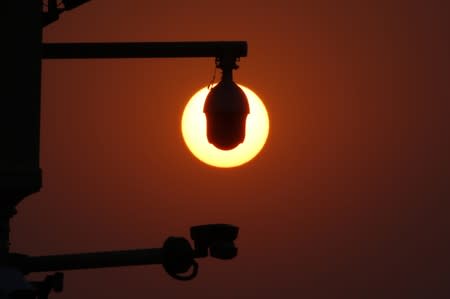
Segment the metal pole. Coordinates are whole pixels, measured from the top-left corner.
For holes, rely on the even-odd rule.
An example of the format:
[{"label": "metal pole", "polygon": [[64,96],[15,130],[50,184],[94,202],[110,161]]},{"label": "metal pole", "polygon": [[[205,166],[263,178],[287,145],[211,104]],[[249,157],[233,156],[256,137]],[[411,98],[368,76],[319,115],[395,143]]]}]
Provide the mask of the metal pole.
[{"label": "metal pole", "polygon": [[10,216],[8,212],[10,212],[8,210],[4,211],[2,211],[4,210],[0,211],[0,265],[1,265],[6,262],[5,261],[9,253],[10,241],[9,233],[10,235]]},{"label": "metal pole", "polygon": [[43,58],[48,59],[67,59],[108,58],[175,58],[210,57],[218,57],[229,56],[237,58],[247,56],[247,43],[244,41],[219,41],[207,42],[196,41],[192,42],[124,42],[102,43],[43,43]]},{"label": "metal pole", "polygon": [[39,167],[40,113],[42,28],[41,23],[42,5],[41,1],[23,1],[9,0],[6,4],[7,10],[6,17],[8,26],[3,37],[2,47],[5,51],[2,62],[2,70],[5,75],[1,81],[0,124],[0,191],[1,201],[5,200],[2,192],[6,192],[10,195],[17,192],[21,196],[26,196],[38,191],[41,186],[41,172]]},{"label": "metal pole", "polygon": [[43,272],[69,270],[86,269],[113,267],[139,265],[162,264],[163,260],[162,249],[158,248],[156,249],[143,249],[119,251],[113,251],[77,254],[58,255],[31,257],[26,257],[23,263],[20,267],[25,273],[38,272]]},{"label": "metal pole", "polygon": [[41,15],[42,5],[41,1],[25,1],[7,0],[4,6],[6,10],[3,29],[2,40],[3,50],[2,71],[4,75],[0,81],[1,90],[0,113],[0,247],[0,254],[6,254],[9,249],[9,221],[15,212],[15,206],[25,197],[38,191],[41,187],[41,171],[39,165],[40,96],[41,80],[41,48],[42,36]]}]

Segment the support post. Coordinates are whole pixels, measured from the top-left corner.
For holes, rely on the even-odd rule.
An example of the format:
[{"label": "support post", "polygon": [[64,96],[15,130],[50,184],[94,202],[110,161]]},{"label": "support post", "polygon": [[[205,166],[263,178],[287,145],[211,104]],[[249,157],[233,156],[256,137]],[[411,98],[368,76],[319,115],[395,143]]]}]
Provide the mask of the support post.
[{"label": "support post", "polygon": [[15,207],[23,198],[40,190],[41,186],[41,172],[39,164],[40,97],[41,79],[41,58],[42,28],[41,23],[42,1],[25,1],[7,0],[5,4],[6,9],[4,30],[2,47],[4,51],[2,70],[5,75],[0,82],[2,91],[0,105],[0,243],[0,256],[5,257],[9,251],[9,226],[10,219],[15,213]]}]

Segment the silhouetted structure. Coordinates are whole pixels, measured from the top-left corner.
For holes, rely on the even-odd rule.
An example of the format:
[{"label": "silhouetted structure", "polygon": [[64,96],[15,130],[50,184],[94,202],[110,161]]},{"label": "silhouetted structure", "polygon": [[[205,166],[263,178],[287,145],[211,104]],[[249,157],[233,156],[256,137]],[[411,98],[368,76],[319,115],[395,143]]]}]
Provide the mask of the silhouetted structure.
[{"label": "silhouetted structure", "polygon": [[[221,259],[230,259],[238,255],[234,242],[238,234],[238,227],[225,224],[215,224],[191,227],[191,237],[194,241],[194,249],[185,238],[171,237],[166,240],[162,248],[34,257],[9,252],[9,220],[16,212],[16,207],[19,202],[28,196],[39,191],[42,185],[42,177],[39,163],[40,121],[41,59],[136,58],[188,57],[215,57],[216,65],[224,71],[225,91],[221,81],[215,91],[219,92],[223,106],[223,93],[236,97],[226,108],[230,108],[233,113],[223,117],[215,110],[208,120],[212,134],[208,130],[208,139],[221,148],[231,148],[242,142],[245,132],[245,116],[242,124],[242,117],[248,114],[248,104],[242,91],[231,79],[231,71],[237,68],[236,60],[247,55],[247,43],[242,41],[232,42],[184,42],[104,43],[65,43],[42,44],[42,28],[58,19],[61,13],[79,6],[89,0],[62,0],[63,7],[58,5],[56,0],[49,0],[43,12],[44,1],[25,1],[7,0],[6,23],[13,29],[5,32],[4,42],[7,59],[4,60],[6,77],[1,82],[4,95],[0,111],[0,197],[0,297],[23,298],[47,298],[50,291],[63,291],[63,274],[59,272],[49,276],[42,282],[27,282],[23,276],[32,272],[61,271],[65,270],[152,264],[162,264],[167,273],[176,279],[183,280],[192,279],[197,273],[198,265],[194,259],[210,256]],[[188,272],[191,267],[192,272],[184,277],[180,274]],[[214,101],[214,93],[209,98]]]}]

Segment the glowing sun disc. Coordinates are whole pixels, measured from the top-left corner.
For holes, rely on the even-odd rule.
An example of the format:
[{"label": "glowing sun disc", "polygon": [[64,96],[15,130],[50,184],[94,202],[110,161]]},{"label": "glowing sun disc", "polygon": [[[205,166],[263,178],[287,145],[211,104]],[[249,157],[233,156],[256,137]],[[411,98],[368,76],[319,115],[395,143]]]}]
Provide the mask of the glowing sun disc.
[{"label": "glowing sun disc", "polygon": [[203,106],[209,91],[207,87],[203,88],[193,95],[185,107],[182,117],[181,127],[184,140],[187,146],[194,156],[203,162],[212,166],[226,168],[239,166],[253,159],[262,149],[268,137],[269,129],[269,119],[267,111],[261,99],[255,93],[245,86],[239,85],[246,95],[248,99],[250,109],[250,113],[247,117],[246,124],[246,134],[244,142],[233,149],[225,151],[217,148],[208,142],[206,134],[206,117],[203,111]]}]

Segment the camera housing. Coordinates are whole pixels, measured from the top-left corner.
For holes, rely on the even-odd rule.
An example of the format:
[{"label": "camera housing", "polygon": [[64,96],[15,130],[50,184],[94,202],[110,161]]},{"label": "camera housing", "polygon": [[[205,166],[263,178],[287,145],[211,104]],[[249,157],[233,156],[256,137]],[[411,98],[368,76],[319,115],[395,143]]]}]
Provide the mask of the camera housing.
[{"label": "camera housing", "polygon": [[207,257],[208,253],[212,257],[224,260],[234,258],[237,254],[237,249],[234,243],[238,235],[239,228],[235,226],[227,224],[210,224],[206,225],[203,225],[191,227],[190,232],[191,238],[194,242],[194,257]]},{"label": "camera housing", "polygon": [[234,148],[245,141],[246,125],[246,120],[249,113],[250,109],[247,97],[245,93],[233,80],[233,71],[239,67],[236,62],[238,58],[234,56],[225,54],[216,58],[216,67],[222,69],[222,77],[220,82],[210,90],[206,98],[203,109],[206,116],[207,124],[207,138],[209,142],[219,149],[224,150],[230,150]]},{"label": "camera housing", "polygon": [[207,135],[208,141],[216,147],[222,150],[230,150],[236,147],[245,141],[246,119],[249,113],[249,107],[248,100],[244,92],[236,83],[231,80],[222,80],[219,84],[212,88],[205,101],[204,107],[204,111],[207,121]]}]

